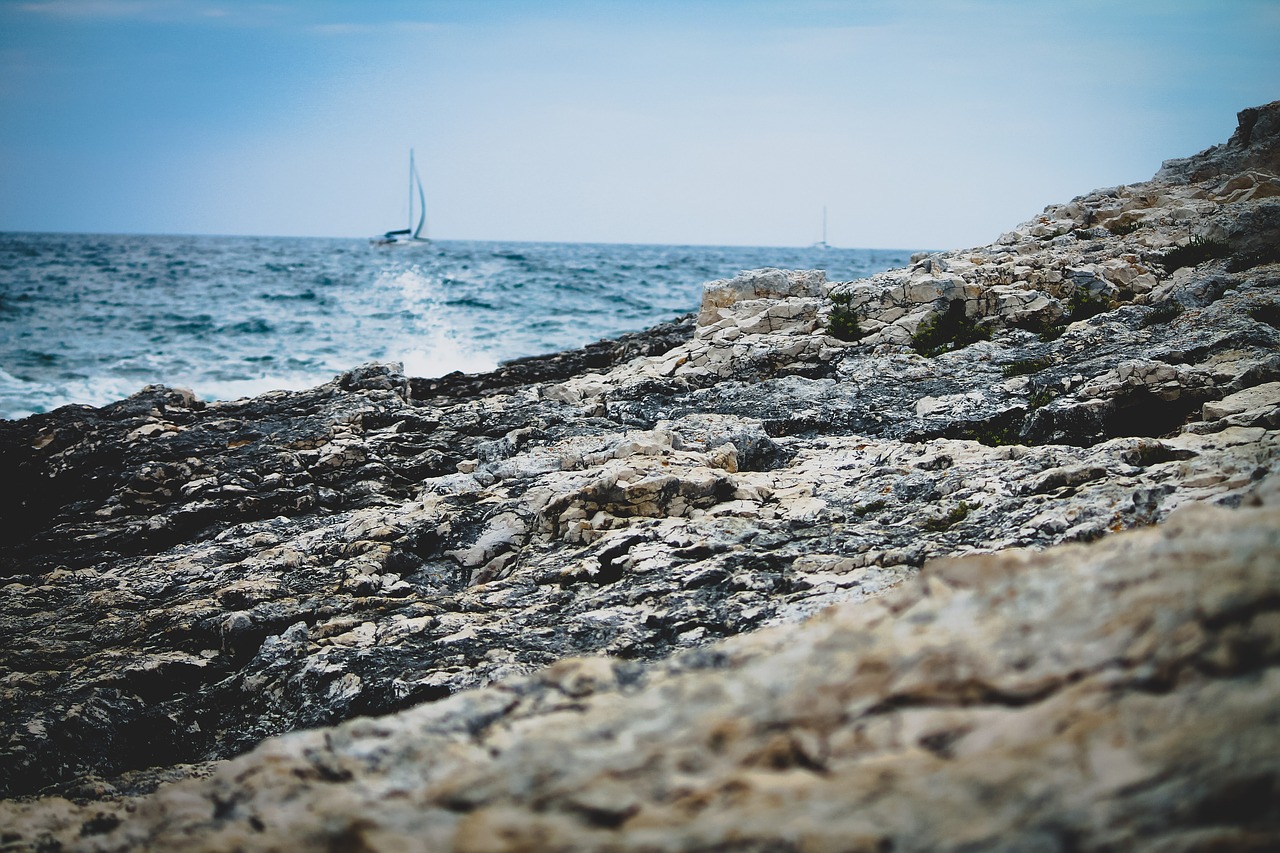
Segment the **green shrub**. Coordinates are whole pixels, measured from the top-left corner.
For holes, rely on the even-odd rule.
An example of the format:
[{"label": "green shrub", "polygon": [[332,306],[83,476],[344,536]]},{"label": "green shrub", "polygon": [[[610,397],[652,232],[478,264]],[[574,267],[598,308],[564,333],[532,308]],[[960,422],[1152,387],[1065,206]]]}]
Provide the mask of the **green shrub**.
[{"label": "green shrub", "polygon": [[840,340],[849,342],[858,340],[865,336],[866,332],[861,329],[857,315],[852,309],[837,306],[832,311],[828,324],[828,330],[830,334]]},{"label": "green shrub", "polygon": [[1167,271],[1171,273],[1180,268],[1197,266],[1207,261],[1228,256],[1230,252],[1230,246],[1224,242],[1214,239],[1199,237],[1193,237],[1187,245],[1173,248],[1165,252],[1161,258],[1161,262]]},{"label": "green shrub", "polygon": [[1155,325],[1169,322],[1184,312],[1184,308],[1181,303],[1171,299],[1157,305],[1147,314],[1143,318],[1140,323],[1140,328],[1146,328]]},{"label": "green shrub", "polygon": [[1047,357],[1040,357],[1016,361],[1005,365],[1002,369],[1002,375],[1007,378],[1036,373],[1052,365],[1052,360]]},{"label": "green shrub", "polygon": [[1069,323],[1087,319],[1109,310],[1110,306],[1109,301],[1100,294],[1095,294],[1084,288],[1079,288],[1072,293],[1068,304],[1069,316]]},{"label": "green shrub", "polygon": [[860,326],[856,311],[850,306],[851,296],[847,294],[832,294],[833,307],[828,322],[828,331],[830,335],[844,341],[857,341],[867,334]]},{"label": "green shrub", "polygon": [[1050,385],[1046,385],[1035,390],[1028,401],[1028,406],[1030,410],[1034,410],[1044,407],[1053,401],[1059,394],[1055,387]]},{"label": "green shrub", "polygon": [[945,312],[936,313],[922,323],[911,341],[912,348],[923,355],[932,356],[954,349],[958,349],[981,340],[988,340],[991,335],[990,329],[980,327],[966,314],[964,301],[959,298],[950,301]]},{"label": "green shrub", "polygon": [[1015,446],[1021,444],[1021,419],[1015,419],[1002,422],[993,422],[970,428],[964,431],[961,437],[992,447]]}]

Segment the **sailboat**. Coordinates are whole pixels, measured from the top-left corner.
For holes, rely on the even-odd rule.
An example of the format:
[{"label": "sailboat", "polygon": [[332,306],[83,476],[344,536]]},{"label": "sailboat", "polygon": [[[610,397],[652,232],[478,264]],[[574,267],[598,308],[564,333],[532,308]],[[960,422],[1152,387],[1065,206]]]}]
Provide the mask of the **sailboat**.
[{"label": "sailboat", "polygon": [[[408,226],[404,229],[391,230],[372,240],[374,244],[383,246],[407,244],[422,244],[430,241],[423,235],[426,222],[425,195],[421,179],[416,169],[413,150],[411,148],[409,162],[409,207]],[[415,225],[415,195],[417,202],[416,208],[417,216]]]},{"label": "sailboat", "polygon": [[819,242],[812,244],[812,248],[819,249],[827,249],[831,248],[827,241],[827,207],[823,206],[822,233],[822,238]]}]

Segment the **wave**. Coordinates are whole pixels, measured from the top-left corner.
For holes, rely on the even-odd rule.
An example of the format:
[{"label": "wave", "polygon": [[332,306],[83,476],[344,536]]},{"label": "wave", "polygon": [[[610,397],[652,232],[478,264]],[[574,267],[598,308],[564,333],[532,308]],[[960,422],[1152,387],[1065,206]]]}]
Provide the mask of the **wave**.
[{"label": "wave", "polygon": [[0,419],[14,420],[41,413],[48,412],[66,405],[86,405],[99,407],[128,396],[147,384],[120,377],[101,376],[95,377],[68,377],[58,381],[45,381],[22,379],[0,369]]},{"label": "wave", "polygon": [[[456,370],[485,371],[511,359],[581,346],[618,332],[636,330],[696,308],[702,282],[763,266],[793,267],[838,262],[832,280],[868,274],[870,252],[833,250],[819,255],[801,250],[440,241],[430,251],[396,256],[370,251],[365,241],[235,238],[57,235],[0,235],[0,359],[10,378],[0,377],[0,413],[9,416],[43,410],[72,401],[101,405],[154,383],[187,387],[206,400],[273,389],[309,387],[368,361],[401,361],[412,375],[439,376]],[[904,254],[878,250],[873,254],[882,269],[907,262]],[[25,347],[44,355],[21,354]]]},{"label": "wave", "polygon": [[469,296],[463,296],[456,298],[450,299],[442,303],[450,307],[467,308],[476,308],[486,310],[498,310],[499,306],[487,300]]},{"label": "wave", "polygon": [[259,294],[259,298],[265,300],[275,302],[308,301],[316,301],[321,299],[313,290],[309,289],[298,293],[274,293],[266,292]]},{"label": "wave", "polygon": [[402,362],[407,375],[428,378],[435,378],[457,371],[468,373],[487,372],[496,369],[499,360],[492,355],[479,350],[467,342],[458,340],[447,332],[442,331],[416,346],[410,345],[390,360]]},{"label": "wave", "polygon": [[232,324],[220,326],[215,330],[217,334],[256,335],[269,335],[275,331],[276,326],[264,318],[258,317],[254,317]]}]

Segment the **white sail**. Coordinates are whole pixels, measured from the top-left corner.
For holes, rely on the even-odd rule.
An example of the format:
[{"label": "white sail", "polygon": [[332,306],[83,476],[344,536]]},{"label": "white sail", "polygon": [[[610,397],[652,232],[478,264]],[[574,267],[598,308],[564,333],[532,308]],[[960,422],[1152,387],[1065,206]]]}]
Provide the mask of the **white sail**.
[{"label": "white sail", "polygon": [[421,178],[416,168],[414,152],[411,148],[409,162],[409,180],[408,189],[409,195],[408,220],[406,228],[388,231],[371,241],[376,245],[393,245],[413,243],[425,243],[430,241],[423,235],[426,224],[425,194]]},{"label": "white sail", "polygon": [[423,185],[414,163],[414,156],[411,148],[410,155],[410,186],[411,190],[410,205],[410,216],[412,221],[413,204],[412,194],[415,184],[418,198],[419,215],[416,226],[413,231],[413,239],[418,240],[426,239],[422,235],[426,222],[425,197]]}]

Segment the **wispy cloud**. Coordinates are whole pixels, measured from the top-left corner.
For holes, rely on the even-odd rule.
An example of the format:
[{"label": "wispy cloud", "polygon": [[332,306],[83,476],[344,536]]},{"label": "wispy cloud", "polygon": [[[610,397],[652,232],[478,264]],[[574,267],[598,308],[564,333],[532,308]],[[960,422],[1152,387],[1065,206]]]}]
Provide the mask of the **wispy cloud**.
[{"label": "wispy cloud", "polygon": [[428,32],[441,30],[445,26],[434,22],[404,20],[368,23],[339,22],[313,25],[308,28],[310,32],[320,35],[331,36],[396,32]]},{"label": "wispy cloud", "polygon": [[209,20],[245,25],[266,23],[288,13],[288,7],[271,3],[231,5],[200,0],[35,0],[18,4],[16,8],[21,12],[48,18],[71,21],[112,20],[128,20],[157,23]]},{"label": "wispy cloud", "polygon": [[158,14],[172,13],[177,4],[160,0],[43,0],[39,2],[22,3],[18,7],[20,11],[68,19],[103,18],[125,18],[152,17]]},{"label": "wispy cloud", "polygon": [[417,20],[311,23],[307,18],[314,20],[316,9],[303,4],[261,3],[231,3],[220,0],[30,0],[13,6],[21,13],[64,21],[133,21],[151,23],[174,23],[212,21],[234,26],[282,26],[289,29],[300,27],[311,34],[336,37],[355,35],[404,33],[436,31],[445,25]]}]

